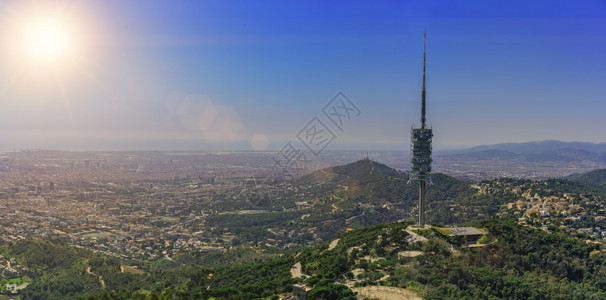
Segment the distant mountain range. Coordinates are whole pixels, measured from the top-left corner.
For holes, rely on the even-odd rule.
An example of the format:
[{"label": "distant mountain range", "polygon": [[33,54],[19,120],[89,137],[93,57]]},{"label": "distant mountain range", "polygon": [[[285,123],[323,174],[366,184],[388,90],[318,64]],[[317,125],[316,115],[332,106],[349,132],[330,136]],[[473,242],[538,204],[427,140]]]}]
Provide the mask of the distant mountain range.
[{"label": "distant mountain range", "polygon": [[469,152],[475,152],[489,150],[499,150],[517,153],[542,152],[571,149],[597,153],[606,153],[606,143],[573,142],[566,142],[554,140],[546,140],[544,141],[539,141],[519,143],[502,143],[491,145],[482,145],[473,147],[465,150]]},{"label": "distant mountain range", "polygon": [[541,164],[549,164],[552,166],[583,167],[598,168],[602,166],[606,166],[606,143],[570,142],[566,142],[551,140],[543,141],[519,143],[503,143],[499,144],[478,146],[462,150],[442,151],[436,152],[436,157],[448,160],[467,161],[496,161]]},{"label": "distant mountain range", "polygon": [[475,153],[487,153],[504,154],[508,157],[511,153],[516,154],[541,153],[550,152],[575,152],[589,154],[606,154],[606,143],[572,142],[567,142],[552,140],[547,140],[545,141],[540,141],[517,143],[501,143],[490,145],[483,145],[471,147],[466,149],[437,151],[437,153],[444,155],[449,155]]}]

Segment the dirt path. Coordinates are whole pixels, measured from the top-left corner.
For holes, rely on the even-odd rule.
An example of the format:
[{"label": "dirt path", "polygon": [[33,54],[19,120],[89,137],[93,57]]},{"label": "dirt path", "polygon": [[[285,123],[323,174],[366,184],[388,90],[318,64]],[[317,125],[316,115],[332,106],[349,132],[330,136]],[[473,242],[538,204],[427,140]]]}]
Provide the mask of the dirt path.
[{"label": "dirt path", "polygon": [[93,275],[94,276],[98,276],[98,278],[100,282],[100,283],[102,286],[102,288],[105,288],[106,286],[104,280],[103,281],[102,276],[99,276],[93,272],[91,270],[91,266],[89,266],[91,265],[87,266],[86,272],[89,274]]},{"label": "dirt path", "polygon": [[337,246],[340,239],[336,239],[332,241],[331,242],[329,245],[328,250],[332,250],[333,249]]},{"label": "dirt path", "polygon": [[369,286],[365,287],[352,288],[358,293],[357,299],[374,298],[382,300],[421,300],[423,299],[413,292],[402,288],[381,286]]},{"label": "dirt path", "polygon": [[421,251],[417,251],[411,250],[413,251],[402,251],[398,252],[398,257],[414,257],[419,256],[425,254]]},{"label": "dirt path", "polygon": [[303,274],[302,275],[301,270],[302,266],[300,262],[297,262],[297,263],[293,265],[290,271],[293,278],[301,278]]}]

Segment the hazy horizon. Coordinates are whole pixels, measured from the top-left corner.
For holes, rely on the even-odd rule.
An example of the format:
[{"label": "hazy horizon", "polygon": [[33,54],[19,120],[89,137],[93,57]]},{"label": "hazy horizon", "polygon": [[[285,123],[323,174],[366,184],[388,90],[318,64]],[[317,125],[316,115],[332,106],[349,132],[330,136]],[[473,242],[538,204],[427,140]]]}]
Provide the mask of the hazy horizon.
[{"label": "hazy horizon", "polygon": [[[177,145],[173,144],[173,148],[167,148],[165,139],[156,141],[132,142],[119,141],[114,144],[110,143],[102,143],[94,145],[77,147],[42,147],[0,148],[0,154],[4,152],[23,151],[72,151],[93,152],[97,151],[118,152],[156,151],[160,152],[164,151],[189,152],[219,152],[223,151],[228,152],[245,152],[274,153],[280,151],[288,141],[278,141],[270,143],[265,150],[254,150],[247,141],[241,141],[232,143],[228,146],[219,144],[212,147],[203,148],[198,146],[195,141],[182,141]],[[334,151],[332,152],[347,151],[364,152],[364,151],[409,152],[409,143],[385,145],[372,145],[340,143],[335,141],[330,147],[323,151]],[[465,150],[480,146],[490,146],[500,144],[517,144],[552,141],[568,143],[576,143],[605,144],[605,142],[597,143],[578,141],[543,140],[541,141],[509,142],[503,143],[468,145],[441,145],[433,148],[435,152],[446,152],[456,150]]]}]

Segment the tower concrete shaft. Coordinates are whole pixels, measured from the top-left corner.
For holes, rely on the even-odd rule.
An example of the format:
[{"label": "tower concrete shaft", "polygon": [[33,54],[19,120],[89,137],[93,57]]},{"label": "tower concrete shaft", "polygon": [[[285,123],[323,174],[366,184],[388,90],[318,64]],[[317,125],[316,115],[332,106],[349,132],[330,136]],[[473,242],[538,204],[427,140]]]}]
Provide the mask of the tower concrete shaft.
[{"label": "tower concrete shaft", "polygon": [[426,186],[427,182],[422,180],[423,181],[420,181],[419,191],[418,212],[418,223],[420,227],[424,227],[425,223],[424,216],[425,210],[426,190]]}]

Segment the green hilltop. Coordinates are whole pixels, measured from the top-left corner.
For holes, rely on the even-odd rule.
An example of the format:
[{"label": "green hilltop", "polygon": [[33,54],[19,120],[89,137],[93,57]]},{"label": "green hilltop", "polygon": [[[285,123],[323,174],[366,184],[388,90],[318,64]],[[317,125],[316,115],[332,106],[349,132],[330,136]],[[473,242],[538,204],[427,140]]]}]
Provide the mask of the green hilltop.
[{"label": "green hilltop", "polygon": [[602,186],[606,185],[606,169],[597,169],[583,174],[575,175],[568,177],[572,180],[582,182],[584,183],[595,184]]},{"label": "green hilltop", "polygon": [[[323,196],[322,202],[339,208],[351,210],[364,206],[373,208],[365,212],[371,214],[373,210],[380,211],[381,215],[372,215],[375,222],[365,221],[359,225],[366,226],[383,222],[391,222],[401,219],[415,219],[418,194],[418,182],[409,182],[409,174],[398,171],[383,164],[368,159],[364,159],[350,164],[323,169],[304,176],[295,181],[294,184],[316,186]],[[462,213],[461,217],[448,217],[442,210],[458,203],[468,201],[474,192],[469,183],[444,174],[437,173],[432,175],[432,184],[428,189],[427,213],[429,222],[451,224],[464,221],[463,217],[468,216],[467,212]]]},{"label": "green hilltop", "polygon": [[400,172],[383,164],[368,159],[364,159],[349,164],[331,167],[316,171],[301,177],[294,181],[298,184],[324,184],[331,183],[352,186],[365,184],[385,179],[387,177],[397,177],[402,175]]}]

